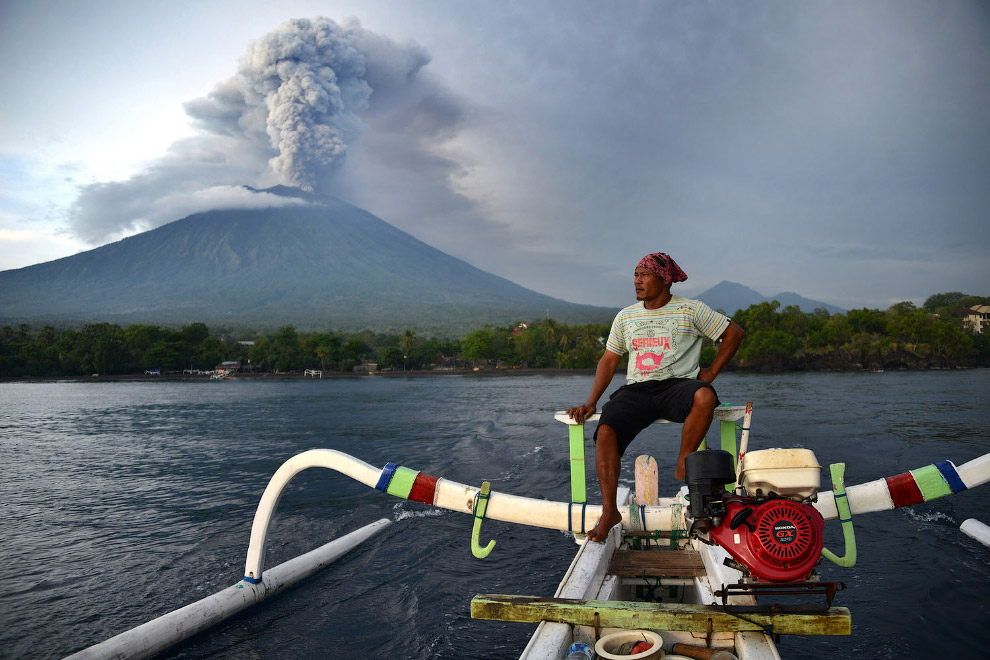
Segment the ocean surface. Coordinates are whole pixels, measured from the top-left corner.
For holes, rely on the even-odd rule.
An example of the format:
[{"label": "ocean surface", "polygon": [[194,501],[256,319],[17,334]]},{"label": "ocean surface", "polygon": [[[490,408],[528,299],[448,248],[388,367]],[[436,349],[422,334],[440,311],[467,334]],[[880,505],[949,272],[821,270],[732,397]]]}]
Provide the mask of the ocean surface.
[{"label": "ocean surface", "polygon": [[[463,376],[266,381],[0,383],[0,510],[3,587],[0,591],[0,658],[60,658],[236,583],[242,578],[253,514],[269,478],[286,459],[309,448],[337,448],[378,467],[390,461],[470,485],[490,480],[497,491],[556,500],[569,500],[567,430],[551,418],[554,411],[583,402],[592,381],[589,375],[560,374],[493,377]],[[472,517],[390,497],[329,470],[315,469],[299,474],[283,497],[270,532],[266,566],[271,567],[384,516],[396,522],[355,551],[297,586],[164,653],[166,658],[516,658],[536,626],[471,620],[468,603],[478,592],[551,596],[577,547],[566,533],[485,521],[481,539],[498,541],[487,560],[474,559],[470,551]],[[990,617],[990,550],[960,533],[959,524],[972,516],[990,524],[990,485],[925,504],[855,518],[859,563],[849,570],[824,562],[822,576],[847,583],[834,602],[852,611],[853,636],[841,638],[782,638],[780,651],[785,659],[984,657]],[[848,486],[948,459],[959,465],[990,451],[990,369],[957,372],[752,375],[723,374],[716,383],[723,403],[755,403],[750,449],[785,446],[810,447],[823,464],[845,461]],[[632,462],[639,453],[655,454],[661,466],[661,495],[676,491],[672,466],[680,427],[665,424],[643,432],[623,462],[623,483],[632,485]],[[826,546],[843,554],[839,525],[826,524]],[[598,503],[596,479],[589,473],[590,501]]]}]

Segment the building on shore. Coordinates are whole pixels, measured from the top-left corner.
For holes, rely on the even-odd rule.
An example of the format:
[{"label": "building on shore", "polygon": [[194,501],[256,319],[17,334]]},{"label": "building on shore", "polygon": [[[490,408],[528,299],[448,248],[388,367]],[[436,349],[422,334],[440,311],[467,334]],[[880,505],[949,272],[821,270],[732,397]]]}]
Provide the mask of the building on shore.
[{"label": "building on shore", "polygon": [[986,305],[973,305],[966,316],[965,321],[974,332],[982,334],[984,327],[990,323],[990,306]]}]

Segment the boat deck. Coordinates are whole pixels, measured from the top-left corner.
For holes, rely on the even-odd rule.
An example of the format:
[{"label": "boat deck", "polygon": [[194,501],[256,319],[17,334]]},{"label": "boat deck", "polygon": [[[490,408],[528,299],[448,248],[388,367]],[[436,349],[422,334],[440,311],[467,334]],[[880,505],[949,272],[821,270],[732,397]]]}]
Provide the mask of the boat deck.
[{"label": "boat deck", "polygon": [[706,575],[704,562],[696,550],[620,550],[614,552],[607,574],[623,577],[680,578],[704,577]]}]

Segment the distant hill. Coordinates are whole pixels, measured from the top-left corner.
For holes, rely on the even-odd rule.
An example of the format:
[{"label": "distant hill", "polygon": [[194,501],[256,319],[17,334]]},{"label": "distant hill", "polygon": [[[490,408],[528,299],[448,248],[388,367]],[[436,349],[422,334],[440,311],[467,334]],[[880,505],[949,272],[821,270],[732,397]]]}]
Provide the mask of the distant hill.
[{"label": "distant hill", "polygon": [[488,323],[500,325],[550,316],[565,323],[610,322],[615,309],[575,304],[546,296],[484,271],[421,242],[370,213],[337,199],[279,186],[264,192],[303,198],[308,204],[251,210],[216,210],[197,214],[99,248],[51,262],[0,272],[0,323],[97,321],[183,324],[197,321],[228,326],[275,327],[291,324],[300,329],[322,329],[395,331],[408,328],[423,332],[460,332]]},{"label": "distant hill", "polygon": [[752,289],[737,283],[726,281],[722,282],[696,297],[713,308],[722,310],[730,315],[741,309],[745,309],[753,305],[776,300],[780,303],[780,310],[790,306],[798,306],[804,313],[809,313],[818,308],[824,308],[831,314],[843,313],[847,310],[826,303],[807,299],[795,293],[786,292],[771,296],[765,296]]}]

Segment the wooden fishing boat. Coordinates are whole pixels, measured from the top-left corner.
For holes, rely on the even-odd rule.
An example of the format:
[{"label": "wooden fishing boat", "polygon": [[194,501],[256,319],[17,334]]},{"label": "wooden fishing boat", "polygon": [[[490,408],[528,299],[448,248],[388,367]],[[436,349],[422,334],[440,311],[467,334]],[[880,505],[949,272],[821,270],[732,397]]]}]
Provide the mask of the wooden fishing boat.
[{"label": "wooden fishing boat", "polygon": [[[658,634],[666,654],[717,649],[751,660],[780,659],[772,634],[850,634],[850,615],[844,608],[831,607],[814,614],[737,617],[716,606],[726,585],[740,583],[741,573],[722,564],[729,555],[719,547],[707,545],[696,540],[655,539],[615,527],[605,543],[585,543],[576,554],[552,599],[480,595],[472,601],[472,617],[540,623],[520,657],[524,660],[558,660],[565,657],[567,648],[579,641],[592,646],[622,630],[648,630]],[[757,605],[752,595],[734,595],[727,598],[732,605]],[[627,505],[632,495],[626,490]]]},{"label": "wooden fishing boat", "polygon": [[[604,543],[589,543],[576,533],[580,547],[552,599],[499,595],[478,595],[472,602],[472,617],[539,623],[520,660],[560,660],[576,642],[595,648],[598,657],[643,659],[660,656],[658,646],[668,655],[709,658],[720,650],[719,658],[744,658],[750,660],[781,660],[773,636],[782,634],[847,635],[851,632],[850,614],[845,608],[831,607],[832,586],[803,582],[788,595],[816,598],[818,603],[760,605],[742,570],[732,567],[734,560],[722,546],[688,534],[688,488],[662,503],[671,510],[670,529],[649,530],[645,507],[659,506],[655,460],[647,455],[636,459],[636,493],[621,487],[618,500],[629,513],[627,520],[613,528]],[[738,453],[745,455],[753,405],[724,408],[717,413],[723,447],[736,454],[736,422],[742,420],[742,441]],[[566,415],[558,413],[557,420],[571,426],[571,437],[584,434]],[[572,441],[572,464],[584,462],[578,444]],[[635,652],[628,647],[639,638],[652,647]],[[584,495],[576,490],[571,494],[580,499]]]},{"label": "wooden fishing boat", "polygon": [[[959,467],[947,461],[845,489],[842,463],[830,467],[833,491],[819,492],[818,463],[809,450],[772,450],[747,453],[752,404],[741,407],[723,407],[716,412],[723,452],[738,470],[727,472],[711,495],[713,511],[724,520],[708,521],[709,529],[700,529],[707,505],[691,506],[691,499],[704,499],[704,489],[693,489],[690,458],[686,486],[670,499],[660,499],[656,490],[656,462],[644,455],[636,460],[636,493],[621,488],[618,501],[624,503],[623,522],[612,529],[604,543],[583,543],[581,530],[574,530],[581,546],[552,598],[505,595],[478,595],[472,602],[472,617],[539,623],[520,660],[557,660],[575,643],[588,643],[604,658],[650,659],[655,649],[625,656],[607,642],[637,639],[622,632],[658,633],[648,641],[659,643],[668,657],[780,659],[774,639],[782,635],[851,635],[851,618],[848,609],[831,605],[844,583],[823,581],[813,568],[824,557],[845,568],[855,564],[856,554],[852,517],[859,514],[916,504],[965,490],[990,480],[990,454]],[[561,412],[556,419],[571,426],[572,500],[584,501],[583,430]],[[842,557],[824,548],[816,521],[839,518],[846,546]],[[660,510],[668,515],[650,517]]]},{"label": "wooden fishing boat", "polygon": [[[586,503],[585,430],[560,413],[555,417],[568,425],[571,457],[571,501],[550,501],[491,491],[488,481],[476,488],[389,462],[382,469],[333,449],[313,449],[289,458],[274,474],[264,492],[254,518],[243,579],[228,588],[77,653],[72,658],[145,658],[161,651],[286,588],[321,569],[391,523],[385,518],[275,567],[264,569],[268,528],[283,490],[298,472],[314,467],[330,468],[389,495],[473,515],[472,552],[483,559],[496,543],[480,544],[481,527],[485,518],[571,532],[581,545],[553,597],[506,594],[480,594],[471,601],[472,617],[540,623],[521,657],[527,660],[563,658],[567,648],[577,640],[604,644],[616,630],[658,631],[664,651],[708,657],[718,648],[743,660],[779,659],[773,637],[785,634],[850,635],[850,612],[830,604],[842,584],[820,581],[812,571],[822,556],[847,567],[856,562],[852,517],[924,502],[990,482],[990,453],[958,467],[946,460],[899,475],[845,488],[840,464],[831,466],[833,491],[817,490],[820,467],[809,450],[747,450],[752,404],[717,409],[721,449],[696,452],[688,457],[687,486],[672,497],[660,498],[655,489],[655,461],[638,461],[637,492],[621,489],[622,522],[611,530],[605,543],[584,542],[583,535],[601,516],[601,506]],[[823,547],[821,532],[827,519],[841,521],[847,549],[841,557]],[[603,645],[601,657],[645,660],[657,651],[618,656]],[[766,596],[787,601],[766,604]]]}]

